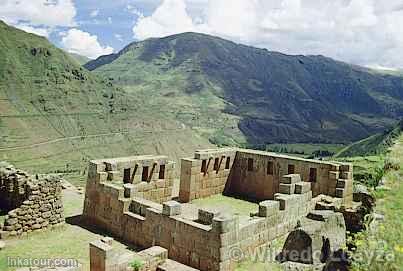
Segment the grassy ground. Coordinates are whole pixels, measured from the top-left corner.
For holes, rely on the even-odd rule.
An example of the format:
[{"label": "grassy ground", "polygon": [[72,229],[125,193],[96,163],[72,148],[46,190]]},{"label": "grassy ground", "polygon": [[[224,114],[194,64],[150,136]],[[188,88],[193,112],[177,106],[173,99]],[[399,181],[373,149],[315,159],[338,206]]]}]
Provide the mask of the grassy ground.
[{"label": "grassy ground", "polygon": [[334,160],[345,162],[353,163],[354,165],[354,173],[356,174],[360,174],[372,171],[374,168],[379,167],[383,167],[384,161],[385,161],[385,157],[381,155],[377,156],[363,156],[344,158],[339,158]]},{"label": "grassy ground", "polygon": [[374,224],[368,232],[360,234],[355,242],[357,246],[355,254],[356,258],[353,265],[353,271],[370,270],[378,271],[385,270],[402,270],[403,266],[403,224],[402,220],[403,214],[403,185],[402,181],[403,175],[403,135],[392,148],[391,152],[387,154],[387,159],[395,164],[400,165],[400,170],[394,170],[387,172],[384,178],[388,189],[381,189],[374,192],[377,198],[377,203],[376,212],[385,216],[384,222]]},{"label": "grassy ground", "polygon": [[248,216],[252,213],[256,213],[258,210],[258,204],[234,198],[221,195],[214,195],[209,197],[192,201],[192,205],[193,204],[199,207],[216,209],[222,212],[226,212],[234,214],[238,214],[244,216]]},{"label": "grassy ground", "polygon": [[[83,271],[89,270],[89,242],[100,239],[102,235],[91,231],[77,225],[72,225],[75,223],[69,222],[63,226],[47,231],[29,235],[28,237],[6,241],[6,248],[0,252],[0,270],[15,270],[16,268],[7,267],[7,261],[8,257],[13,258],[56,259],[77,259],[83,266]],[[82,212],[83,196],[74,192],[68,191],[64,191],[64,204],[67,221],[71,221]],[[115,241],[113,246],[122,249],[126,249],[126,246]]]},{"label": "grassy ground", "polygon": [[327,151],[331,153],[336,153],[345,147],[345,145],[339,144],[313,144],[298,143],[294,144],[270,144],[265,147],[270,151],[287,153],[294,154],[298,154],[304,156],[309,156],[318,151]]}]

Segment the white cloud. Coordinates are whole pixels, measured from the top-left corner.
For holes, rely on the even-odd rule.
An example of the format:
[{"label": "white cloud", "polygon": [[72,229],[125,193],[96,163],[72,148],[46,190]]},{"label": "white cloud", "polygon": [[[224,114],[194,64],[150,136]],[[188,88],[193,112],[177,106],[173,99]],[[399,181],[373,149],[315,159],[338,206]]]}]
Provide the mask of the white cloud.
[{"label": "white cloud", "polygon": [[82,31],[78,29],[69,29],[66,33],[62,33],[62,45],[68,52],[73,53],[79,54],[88,57],[92,59],[96,58],[102,55],[110,54],[114,52],[113,48],[109,46],[105,46],[105,47],[100,44],[96,35],[92,35],[89,33]]},{"label": "white cloud", "polygon": [[322,54],[349,62],[364,65],[377,65],[387,67],[403,67],[403,26],[403,0],[378,1],[373,0],[232,0],[163,0],[150,16],[140,16],[133,28],[134,37],[141,40],[151,37],[160,37],[188,31],[201,32],[216,35],[236,41],[273,50],[291,54]]},{"label": "white cloud", "polygon": [[123,36],[120,34],[114,34],[114,37],[118,40],[122,42],[123,40]]},{"label": "white cloud", "polygon": [[16,27],[29,33],[32,33],[41,36],[45,37],[49,37],[49,35],[51,31],[49,28],[33,27],[29,25],[23,24],[17,24]]},{"label": "white cloud", "polygon": [[93,18],[98,16],[99,14],[99,10],[97,9],[92,11],[91,10],[90,17],[92,17]]},{"label": "white cloud", "polygon": [[45,0],[0,0],[0,19],[12,24],[16,24],[22,21],[27,22],[31,25],[44,25],[52,27],[53,26],[75,26],[74,18],[76,14],[76,10],[72,0],[59,0],[55,1]]}]

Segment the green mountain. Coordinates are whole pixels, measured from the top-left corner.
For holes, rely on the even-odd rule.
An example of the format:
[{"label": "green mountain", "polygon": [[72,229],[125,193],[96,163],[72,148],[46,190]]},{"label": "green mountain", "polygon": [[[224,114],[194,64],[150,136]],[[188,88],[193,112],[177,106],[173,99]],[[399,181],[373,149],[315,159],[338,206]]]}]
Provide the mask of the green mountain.
[{"label": "green mountain", "polygon": [[379,133],[359,141],[352,144],[343,149],[334,156],[337,158],[346,157],[367,156],[383,154],[393,145],[396,139],[400,136],[403,131],[403,120],[393,127],[394,128],[389,129],[382,133]]},{"label": "green mountain", "polygon": [[69,173],[78,180],[85,178],[85,169],[89,159],[140,154],[165,153],[176,159],[190,154],[195,148],[211,146],[207,139],[196,136],[179,122],[165,117],[163,113],[155,112],[151,114],[138,106],[142,102],[136,97],[132,97],[107,80],[102,79],[83,68],[65,52],[52,45],[44,38],[11,27],[0,21],[0,160],[6,160],[20,168],[39,173],[60,172]]},{"label": "green mountain", "polygon": [[340,62],[321,56],[291,56],[238,44],[220,38],[194,33],[185,33],[158,39],[151,39],[130,44],[119,53],[101,57],[86,64],[85,67],[121,86],[128,93],[143,101],[139,106],[155,110],[162,110],[168,118],[176,119],[207,137],[215,144],[242,144],[257,145],[271,143],[348,143],[361,139],[390,127],[398,119],[403,116],[403,77],[377,73],[367,69]]},{"label": "green mountain", "polygon": [[69,55],[81,65],[83,65],[89,62],[90,60],[91,62],[91,59],[85,56],[73,53],[68,53]]}]

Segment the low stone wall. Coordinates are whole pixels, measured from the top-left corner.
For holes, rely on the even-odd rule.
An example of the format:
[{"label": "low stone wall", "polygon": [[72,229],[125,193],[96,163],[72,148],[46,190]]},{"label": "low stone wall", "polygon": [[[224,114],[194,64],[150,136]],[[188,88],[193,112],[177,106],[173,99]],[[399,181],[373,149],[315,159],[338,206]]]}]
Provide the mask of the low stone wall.
[{"label": "low stone wall", "polygon": [[62,192],[61,181],[57,176],[39,176],[33,177],[24,172],[20,171],[9,165],[0,169],[1,189],[3,198],[0,199],[0,205],[1,209],[11,209],[6,216],[0,231],[0,238],[3,239],[10,237],[19,236],[32,232],[48,228],[52,226],[60,224],[64,222],[63,208],[61,190]]}]

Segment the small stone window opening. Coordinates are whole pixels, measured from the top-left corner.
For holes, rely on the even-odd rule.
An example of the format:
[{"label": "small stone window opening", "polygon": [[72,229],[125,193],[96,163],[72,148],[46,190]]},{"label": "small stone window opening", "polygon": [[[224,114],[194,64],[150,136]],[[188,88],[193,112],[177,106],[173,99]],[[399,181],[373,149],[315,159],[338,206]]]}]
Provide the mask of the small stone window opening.
[{"label": "small stone window opening", "polygon": [[288,164],[288,174],[295,174],[295,165],[290,164],[289,166]]},{"label": "small stone window opening", "polygon": [[131,181],[131,172],[130,168],[126,168],[128,169],[124,169],[123,176],[123,181],[126,185],[126,183],[130,183]]},{"label": "small stone window opening", "polygon": [[148,182],[149,176],[148,177],[149,168],[148,166],[144,166],[143,168],[142,175],[142,181],[144,182]]},{"label": "small stone window opening", "polygon": [[316,182],[317,180],[317,169],[315,168],[310,168],[309,179],[310,182]]},{"label": "small stone window opening", "polygon": [[225,169],[229,169],[230,167],[230,163],[231,159],[232,158],[228,157],[226,159]]},{"label": "small stone window opening", "polygon": [[268,161],[267,168],[267,175],[274,175],[274,163],[272,161]]},{"label": "small stone window opening", "polygon": [[215,158],[214,165],[214,170],[216,170],[216,172],[219,168],[219,158]]},{"label": "small stone window opening", "polygon": [[165,179],[165,165],[160,165],[159,174],[159,179]]},{"label": "small stone window opening", "polygon": [[201,173],[205,173],[206,172],[207,162],[206,160],[202,160]]},{"label": "small stone window opening", "polygon": [[253,171],[253,167],[254,167],[253,163],[253,159],[252,158],[248,158],[248,171]]}]

